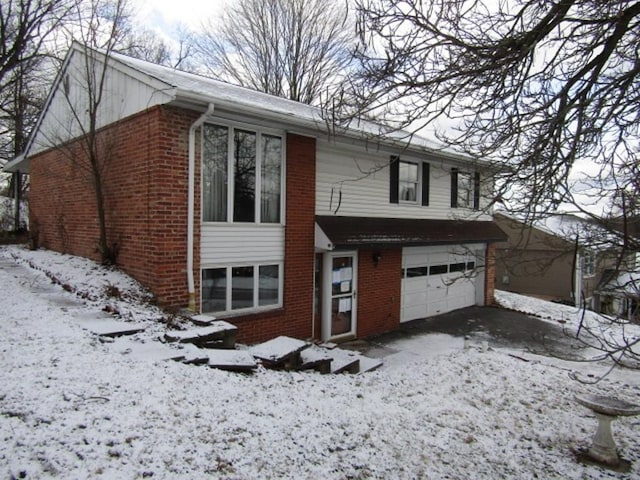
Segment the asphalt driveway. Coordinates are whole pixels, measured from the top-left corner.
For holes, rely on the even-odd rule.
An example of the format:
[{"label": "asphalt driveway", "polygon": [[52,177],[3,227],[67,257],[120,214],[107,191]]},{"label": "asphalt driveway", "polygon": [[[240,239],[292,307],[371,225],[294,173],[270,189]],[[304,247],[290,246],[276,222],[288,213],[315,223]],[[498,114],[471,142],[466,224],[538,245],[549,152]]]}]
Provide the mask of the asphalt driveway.
[{"label": "asphalt driveway", "polygon": [[402,323],[398,330],[369,339],[355,347],[374,356],[385,356],[384,351],[386,346],[400,340],[434,334],[443,334],[466,339],[470,344],[481,345],[485,342],[489,347],[510,348],[538,354],[557,356],[568,359],[580,358],[580,352],[583,348],[579,342],[567,332],[563,331],[562,326],[551,323],[532,316],[496,307],[480,307],[476,306],[458,310],[434,317]]}]

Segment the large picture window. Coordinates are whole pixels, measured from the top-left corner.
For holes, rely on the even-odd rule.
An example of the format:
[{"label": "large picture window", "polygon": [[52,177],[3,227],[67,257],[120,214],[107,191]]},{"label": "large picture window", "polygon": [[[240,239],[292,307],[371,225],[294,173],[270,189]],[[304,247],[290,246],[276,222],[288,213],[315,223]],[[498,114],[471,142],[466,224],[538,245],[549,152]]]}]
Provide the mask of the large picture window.
[{"label": "large picture window", "polygon": [[203,128],[202,163],[202,203],[203,207],[202,216],[204,222],[273,223],[281,223],[283,144],[282,137],[275,135],[236,127],[205,124]]},{"label": "large picture window", "polygon": [[262,309],[281,306],[282,302],[281,265],[277,264],[267,265],[246,265],[204,269],[202,273],[202,311],[206,313],[229,313],[237,311],[256,309]]}]

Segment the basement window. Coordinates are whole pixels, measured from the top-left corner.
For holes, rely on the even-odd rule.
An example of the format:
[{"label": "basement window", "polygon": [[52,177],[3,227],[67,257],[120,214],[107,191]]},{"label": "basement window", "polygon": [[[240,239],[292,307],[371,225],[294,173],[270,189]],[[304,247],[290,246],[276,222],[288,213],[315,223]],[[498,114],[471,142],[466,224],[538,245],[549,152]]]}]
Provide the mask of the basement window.
[{"label": "basement window", "polygon": [[281,307],[282,303],[282,283],[281,264],[269,264],[265,265],[242,265],[203,269],[201,293],[202,299],[202,312],[219,314],[241,312]]}]

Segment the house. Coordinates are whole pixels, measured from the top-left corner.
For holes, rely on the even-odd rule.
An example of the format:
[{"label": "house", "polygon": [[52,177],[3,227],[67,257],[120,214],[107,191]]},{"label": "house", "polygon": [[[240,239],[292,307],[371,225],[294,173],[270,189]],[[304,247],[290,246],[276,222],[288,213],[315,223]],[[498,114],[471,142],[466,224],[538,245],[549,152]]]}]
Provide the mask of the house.
[{"label": "house", "polygon": [[555,301],[577,305],[582,305],[584,301],[588,307],[598,310],[596,291],[605,271],[615,265],[618,255],[615,243],[605,230],[592,222],[570,214],[556,214],[532,223],[524,222],[501,212],[495,212],[494,217],[495,221],[508,236],[508,241],[496,243],[496,284],[497,288]]},{"label": "house", "polygon": [[640,322],[640,273],[637,269],[632,271],[626,270],[619,271],[612,269],[604,272],[601,280],[596,288],[595,294],[596,302],[595,307],[598,312],[603,313],[636,322]]},{"label": "house", "polygon": [[95,259],[98,234],[93,193],[80,162],[69,161],[69,150],[82,159],[77,143],[83,132],[75,123],[86,109],[86,71],[101,72],[106,62],[104,96],[99,113],[99,141],[110,149],[103,175],[109,242],[118,245],[118,266],[149,288],[163,307],[204,312],[237,324],[242,342],[254,342],[280,335],[338,341],[397,329],[400,323],[471,305],[491,304],[494,290],[494,242],[506,238],[485,211],[492,188],[492,177],[484,165],[435,148],[427,141],[413,139],[410,144],[398,133],[380,137],[376,126],[363,122],[329,132],[318,108],[116,54],[108,56],[74,45],[68,54],[24,155],[8,164],[4,170],[30,173],[30,220],[40,246]]}]

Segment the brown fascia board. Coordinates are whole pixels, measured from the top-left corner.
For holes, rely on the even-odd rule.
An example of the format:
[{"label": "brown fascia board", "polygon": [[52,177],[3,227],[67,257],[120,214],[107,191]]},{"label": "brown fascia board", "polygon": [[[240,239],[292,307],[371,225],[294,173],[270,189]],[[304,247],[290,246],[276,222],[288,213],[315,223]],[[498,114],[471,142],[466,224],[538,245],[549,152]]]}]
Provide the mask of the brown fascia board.
[{"label": "brown fascia board", "polygon": [[355,247],[389,248],[394,247],[470,243],[485,243],[503,241],[508,236],[492,221],[450,220],[408,219],[363,217],[316,216],[316,222],[335,246],[344,248]]}]

